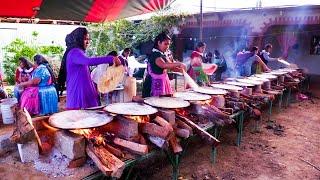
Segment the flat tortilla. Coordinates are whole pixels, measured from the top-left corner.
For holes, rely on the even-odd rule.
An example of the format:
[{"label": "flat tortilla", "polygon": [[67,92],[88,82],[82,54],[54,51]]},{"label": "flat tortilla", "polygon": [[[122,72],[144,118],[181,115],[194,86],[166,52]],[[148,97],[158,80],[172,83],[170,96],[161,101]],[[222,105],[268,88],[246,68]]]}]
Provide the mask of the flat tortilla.
[{"label": "flat tortilla", "polygon": [[65,111],[54,114],[49,118],[49,124],[53,126],[54,127],[62,129],[81,129],[97,127],[104,125],[112,121],[113,117],[107,114],[93,111],[81,110],[71,110],[69,111]]},{"label": "flat tortilla", "polygon": [[262,73],[264,74],[256,74],[253,76],[258,77],[259,77],[274,80],[272,79],[277,79],[277,76],[270,74]]},{"label": "flat tortilla", "polygon": [[238,86],[227,84],[223,84],[219,83],[217,84],[211,84],[210,86],[214,87],[215,88],[234,91],[239,91],[243,90],[243,88]]},{"label": "flat tortilla", "polygon": [[248,79],[257,81],[268,82],[271,80],[264,78],[251,76],[246,78]]},{"label": "flat tortilla", "polygon": [[255,85],[262,85],[263,83],[264,82],[258,81],[247,79],[237,79],[238,82],[241,82]]},{"label": "flat tortilla", "polygon": [[240,82],[234,81],[227,81],[226,84],[235,85],[235,86],[248,87],[254,87],[255,85],[247,83]]},{"label": "flat tortilla", "polygon": [[199,87],[195,89],[192,89],[196,92],[204,94],[213,95],[224,95],[228,93],[226,90],[220,89],[209,87]]},{"label": "flat tortilla", "polygon": [[101,74],[103,74],[102,77],[100,77],[97,84],[99,92],[103,93],[107,93],[112,91],[116,89],[116,88],[123,79],[124,77],[125,68],[121,65],[122,66],[112,66],[108,67],[104,73]]},{"label": "flat tortilla", "polygon": [[203,101],[211,99],[211,96],[205,94],[201,94],[196,92],[188,91],[184,91],[186,92],[176,92],[172,95],[175,97],[180,98],[187,101]]},{"label": "flat tortilla", "polygon": [[292,73],[292,72],[296,72],[297,70],[296,69],[284,68],[285,69],[280,69],[277,71],[282,71]]},{"label": "flat tortilla", "polygon": [[123,115],[138,116],[142,116],[154,114],[158,112],[158,110],[148,105],[141,103],[131,102],[129,102],[125,103],[117,103],[111,104],[103,109],[111,113]]},{"label": "flat tortilla", "polygon": [[277,76],[281,75],[288,74],[288,72],[280,71],[271,71],[270,74],[277,75]]},{"label": "flat tortilla", "polygon": [[184,100],[180,98],[170,97],[149,97],[144,100],[145,103],[155,107],[162,108],[172,109],[173,108],[182,108],[190,106],[190,104],[189,102]]},{"label": "flat tortilla", "polygon": [[288,66],[292,65],[288,62],[282,59],[281,59],[277,61],[287,66]]}]

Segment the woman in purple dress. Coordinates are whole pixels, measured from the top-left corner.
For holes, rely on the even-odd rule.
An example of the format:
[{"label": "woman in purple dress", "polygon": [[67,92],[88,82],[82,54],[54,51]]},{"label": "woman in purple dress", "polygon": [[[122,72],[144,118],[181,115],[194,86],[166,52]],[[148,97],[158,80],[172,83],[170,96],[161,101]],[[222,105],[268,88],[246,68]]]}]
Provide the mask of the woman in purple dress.
[{"label": "woman in purple dress", "polygon": [[69,40],[67,50],[65,56],[65,69],[61,72],[66,74],[66,91],[67,89],[66,108],[69,109],[80,109],[98,106],[98,94],[90,76],[89,66],[97,65],[106,63],[112,66],[114,62],[116,66],[121,64],[120,60],[116,57],[110,56],[95,57],[91,58],[86,56],[85,51],[89,45],[90,39],[89,34],[86,28],[80,27],[73,31],[69,34],[67,39]]}]

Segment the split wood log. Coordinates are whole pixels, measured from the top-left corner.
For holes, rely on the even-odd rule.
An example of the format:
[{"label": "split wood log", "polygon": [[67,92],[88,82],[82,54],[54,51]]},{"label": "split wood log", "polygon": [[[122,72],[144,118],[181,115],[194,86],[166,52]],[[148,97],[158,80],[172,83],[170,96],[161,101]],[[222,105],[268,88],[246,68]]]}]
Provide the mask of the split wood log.
[{"label": "split wood log", "polygon": [[32,123],[32,119],[30,115],[26,109],[22,110],[20,109],[16,111],[16,127],[10,139],[15,143],[24,144],[35,139],[37,140],[40,150],[42,150],[42,144],[38,134]]},{"label": "split wood log", "polygon": [[193,135],[193,129],[188,125],[182,121],[178,119],[176,120],[177,124],[177,127],[179,127],[183,129],[187,129],[190,133],[190,135]]},{"label": "split wood log", "polygon": [[159,116],[155,116],[157,117],[153,120],[156,122],[161,126],[166,128],[167,129],[171,132],[173,131],[173,127],[172,126],[168,121],[163,118]]},{"label": "split wood log", "polygon": [[178,119],[179,118],[184,122],[190,126],[194,128],[199,135],[205,138],[211,143],[215,146],[217,146],[220,142],[220,141],[210,134],[196,124],[187,118],[183,117],[184,116],[177,115]]},{"label": "split wood log", "polygon": [[160,138],[166,139],[167,137],[170,133],[169,129],[166,128],[155,124],[153,123],[144,123],[146,124],[142,124],[142,129],[141,127],[142,132],[150,135],[155,136],[162,137]]},{"label": "split wood log", "polygon": [[143,155],[148,153],[148,146],[146,145],[141,144],[133,142],[119,138],[115,137],[113,141],[113,143],[121,147],[123,147],[132,152],[136,154]]},{"label": "split wood log", "polygon": [[125,167],[125,163],[123,162],[111,153],[105,148],[102,146],[94,146],[91,144],[90,144],[86,147],[86,151],[89,157],[94,161],[96,165],[105,175],[113,177],[120,178],[122,174]]},{"label": "split wood log", "polygon": [[148,136],[148,139],[154,144],[158,147],[164,149],[166,149],[168,146],[168,142],[166,140],[159,137],[153,136]]},{"label": "split wood log", "polygon": [[139,134],[139,143],[145,145],[147,145],[147,141],[146,140],[142,134]]},{"label": "split wood log", "polygon": [[112,145],[107,144],[106,143],[105,148],[114,155],[120,158],[123,158],[125,155],[121,150],[117,148],[112,146]]},{"label": "split wood log", "polygon": [[188,138],[190,135],[190,131],[188,129],[174,128],[174,131],[177,136],[184,138]]},{"label": "split wood log", "polygon": [[177,140],[176,136],[173,136],[173,137],[169,139],[169,142],[173,152],[175,153],[179,153],[183,151],[183,150],[180,144]]},{"label": "split wood log", "polygon": [[113,121],[104,126],[103,126],[100,128],[102,132],[110,132],[115,134],[115,135],[125,139],[130,139],[139,135],[138,132],[138,123],[135,121],[129,119],[122,116],[116,116]]}]

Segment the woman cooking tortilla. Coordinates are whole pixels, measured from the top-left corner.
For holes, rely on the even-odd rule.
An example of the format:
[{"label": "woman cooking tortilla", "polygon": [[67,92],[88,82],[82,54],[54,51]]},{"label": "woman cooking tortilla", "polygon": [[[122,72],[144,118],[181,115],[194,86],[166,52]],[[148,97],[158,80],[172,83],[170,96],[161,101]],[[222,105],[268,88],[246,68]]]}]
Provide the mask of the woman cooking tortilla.
[{"label": "woman cooking tortilla", "polygon": [[185,64],[178,62],[173,62],[168,59],[165,54],[169,48],[171,42],[171,38],[167,34],[163,32],[156,37],[154,42],[154,46],[151,54],[149,57],[149,59],[147,71],[148,73],[144,82],[143,87],[143,97],[158,96],[165,95],[169,95],[173,93],[171,87],[169,78],[167,72],[167,70],[177,71],[181,71],[186,69]]},{"label": "woman cooking tortilla", "polygon": [[95,87],[91,79],[90,75],[89,66],[101,64],[107,64],[111,65],[115,62],[115,65],[120,65],[121,61],[116,57],[111,56],[93,57],[91,58],[86,56],[85,52],[89,44],[90,39],[89,34],[86,28],[80,27],[69,34],[66,39],[68,46],[63,59],[62,63],[64,66],[60,73],[63,73],[66,78],[67,95],[66,102],[66,109],[80,109],[98,106],[98,95]]}]

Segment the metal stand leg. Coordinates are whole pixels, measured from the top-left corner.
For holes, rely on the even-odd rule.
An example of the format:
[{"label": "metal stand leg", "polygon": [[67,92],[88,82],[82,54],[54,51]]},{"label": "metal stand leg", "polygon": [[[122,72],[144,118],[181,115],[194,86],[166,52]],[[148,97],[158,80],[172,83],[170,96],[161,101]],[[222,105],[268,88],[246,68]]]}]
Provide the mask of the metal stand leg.
[{"label": "metal stand leg", "polygon": [[134,165],[132,165],[129,169],[127,174],[125,178],[125,180],[130,180],[131,179],[131,175]]},{"label": "metal stand leg", "polygon": [[279,96],[279,111],[283,110],[282,109],[283,93],[283,91]]},{"label": "metal stand leg", "polygon": [[240,115],[236,117],[237,125],[237,136],[236,145],[239,146],[240,146],[242,138],[243,128],[243,113],[242,111]]},{"label": "metal stand leg", "polygon": [[175,91],[177,91],[177,83],[178,85],[177,79],[177,75],[176,74],[174,75],[175,81]]},{"label": "metal stand leg", "polygon": [[291,87],[290,88],[289,86],[287,95],[286,99],[287,97],[286,102],[286,106],[287,108],[290,104],[291,94]]},{"label": "metal stand leg", "polygon": [[268,120],[269,122],[273,120],[271,120],[272,113],[273,101],[270,101],[269,106],[268,116]]},{"label": "metal stand leg", "polygon": [[167,157],[169,160],[172,166],[172,178],[173,180],[177,180],[179,175],[179,169],[180,159],[180,155],[178,154],[173,154],[172,152],[164,151],[166,153]]},{"label": "metal stand leg", "polygon": [[105,100],[107,106],[109,103],[109,93],[108,93],[106,94],[105,95]]},{"label": "metal stand leg", "polygon": [[[217,151],[216,147],[214,146],[212,146],[211,153],[211,163],[214,164],[216,163]],[[218,138],[218,128],[216,125],[213,130],[213,133],[214,137]]]}]

